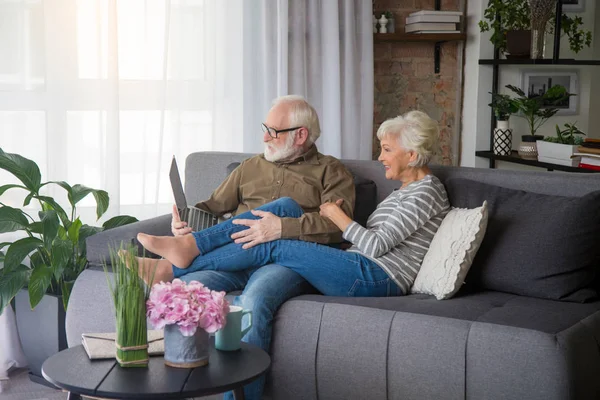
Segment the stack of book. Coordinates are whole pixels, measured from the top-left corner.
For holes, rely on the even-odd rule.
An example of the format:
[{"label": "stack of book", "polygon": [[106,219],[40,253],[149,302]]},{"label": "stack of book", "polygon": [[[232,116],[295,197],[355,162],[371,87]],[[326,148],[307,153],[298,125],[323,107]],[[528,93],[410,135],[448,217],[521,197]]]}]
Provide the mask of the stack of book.
[{"label": "stack of book", "polygon": [[423,10],[411,13],[406,19],[405,33],[417,33],[421,34],[426,33],[460,33],[457,26],[463,13],[459,11],[444,11]]},{"label": "stack of book", "polygon": [[594,139],[586,138],[583,144],[578,147],[577,152],[572,155],[575,156],[580,156],[581,158],[579,165],[580,168],[590,169],[600,172],[600,139]]}]

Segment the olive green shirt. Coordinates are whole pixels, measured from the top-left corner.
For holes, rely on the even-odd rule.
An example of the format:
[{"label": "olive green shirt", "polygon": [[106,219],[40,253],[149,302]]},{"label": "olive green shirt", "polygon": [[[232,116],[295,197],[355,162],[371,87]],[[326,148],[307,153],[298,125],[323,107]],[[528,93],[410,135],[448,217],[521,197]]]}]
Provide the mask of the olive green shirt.
[{"label": "olive green shirt", "polygon": [[319,206],[323,203],[340,199],[344,200],[341,206],[345,213],[352,218],[355,200],[355,190],[352,175],[339,160],[333,157],[320,154],[314,144],[305,154],[291,161],[285,162],[271,162],[266,160],[262,154],[243,161],[212,194],[208,200],[199,203],[195,206],[218,216],[228,213],[240,214],[282,197],[292,197],[306,212],[299,218],[282,217],[282,239],[296,239],[320,243],[338,243],[342,241],[342,232],[327,218],[319,216]]}]

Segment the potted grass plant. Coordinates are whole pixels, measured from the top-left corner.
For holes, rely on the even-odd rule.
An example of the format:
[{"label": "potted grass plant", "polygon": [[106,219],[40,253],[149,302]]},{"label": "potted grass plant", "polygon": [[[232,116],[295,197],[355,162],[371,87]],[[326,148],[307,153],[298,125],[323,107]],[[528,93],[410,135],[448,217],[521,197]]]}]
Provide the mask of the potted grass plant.
[{"label": "potted grass plant", "polygon": [[104,269],[113,301],[116,319],[116,359],[121,367],[148,367],[148,342],[146,312],[146,305],[150,292],[150,287],[146,285],[141,277],[146,273],[148,281],[152,281],[154,277],[154,271],[142,271],[137,260],[137,249],[131,245],[126,249],[121,248],[117,253],[114,249],[110,249],[110,254],[112,270],[112,280],[106,264],[104,264]]},{"label": "potted grass plant", "polygon": [[579,165],[580,157],[573,158],[573,154],[577,152],[577,148],[583,143],[583,136],[586,134],[578,128],[575,123],[565,123],[562,130],[558,124],[556,126],[556,136],[550,137],[545,137],[544,140],[537,141],[538,157],[538,161],[547,162],[561,165],[574,166]]}]

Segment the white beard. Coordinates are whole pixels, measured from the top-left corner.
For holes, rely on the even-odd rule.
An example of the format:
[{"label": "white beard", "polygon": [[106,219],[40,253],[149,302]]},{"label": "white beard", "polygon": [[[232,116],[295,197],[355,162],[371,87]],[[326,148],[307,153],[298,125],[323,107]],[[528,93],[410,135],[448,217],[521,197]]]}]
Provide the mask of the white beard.
[{"label": "white beard", "polygon": [[283,146],[276,148],[269,146],[269,143],[264,143],[264,156],[266,160],[270,162],[283,161],[290,159],[297,155],[298,149],[294,147],[294,138],[291,134],[287,137]]}]

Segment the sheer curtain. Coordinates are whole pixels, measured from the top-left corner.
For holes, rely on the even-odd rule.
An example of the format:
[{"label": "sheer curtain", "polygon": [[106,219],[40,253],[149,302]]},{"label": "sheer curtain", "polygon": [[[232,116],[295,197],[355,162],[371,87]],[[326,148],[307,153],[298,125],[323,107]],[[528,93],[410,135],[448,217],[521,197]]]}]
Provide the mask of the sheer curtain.
[{"label": "sheer curtain", "polygon": [[[173,154],[181,161],[192,151],[208,150],[262,152],[260,125],[274,97],[291,93],[301,94],[314,104],[321,118],[323,135],[318,144],[321,152],[344,158],[371,158],[373,100],[373,63],[371,2],[360,0],[126,0],[0,0],[0,147],[35,160],[41,168],[43,180],[61,180],[107,190],[112,200],[106,218],[119,214],[130,214],[142,219],[169,212],[172,197],[166,171]],[[91,197],[80,204],[83,221],[93,222],[94,211]],[[18,205],[21,201],[7,193],[1,199]],[[48,187],[49,194],[61,196],[63,189]],[[0,181],[11,181],[10,176],[0,171]]]},{"label": "sheer curtain", "polygon": [[[372,2],[363,0],[251,0],[252,6],[245,9],[244,28],[244,86],[244,116],[245,126],[257,126],[268,110],[271,98],[290,93],[304,95],[315,107],[321,119],[322,137],[317,143],[321,152],[343,158],[356,159],[372,159],[372,147],[374,74],[373,63]],[[260,151],[260,141],[250,145],[250,137],[245,141],[253,151]],[[245,134],[255,134],[250,130],[245,130]]]}]

